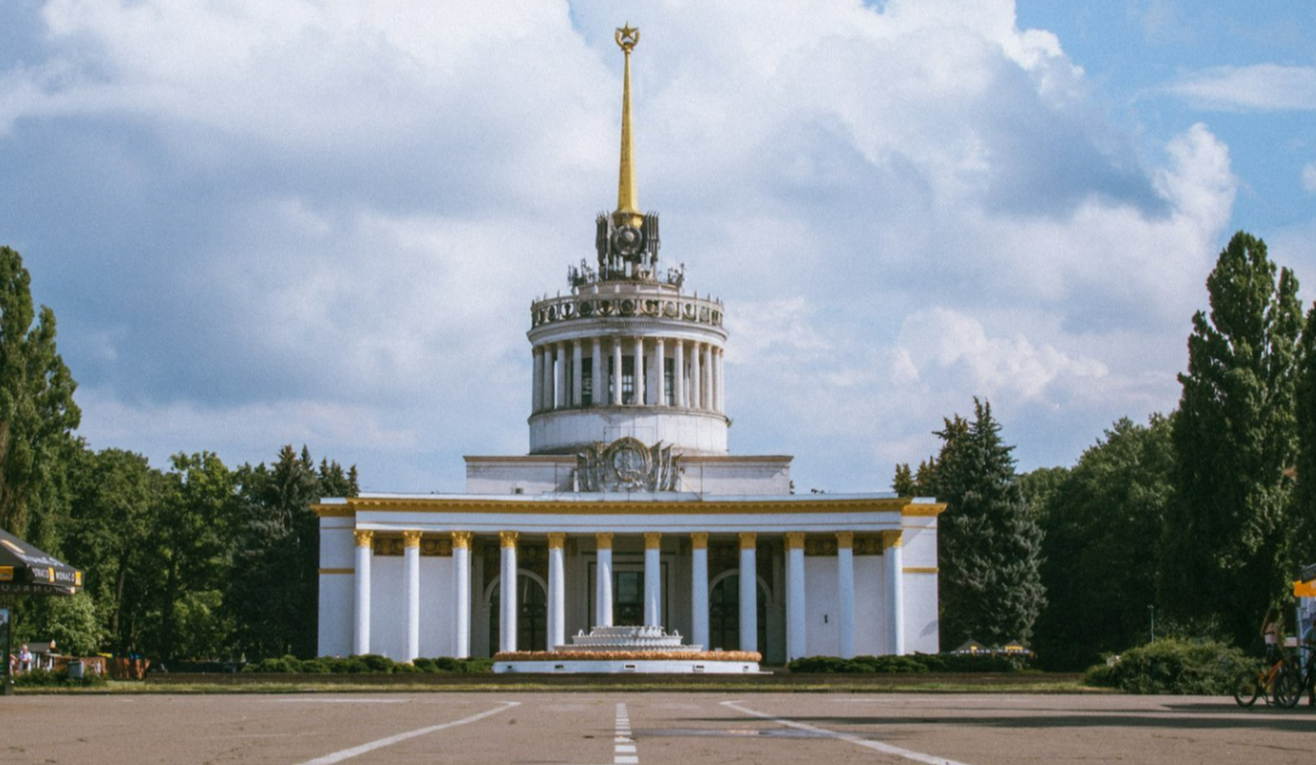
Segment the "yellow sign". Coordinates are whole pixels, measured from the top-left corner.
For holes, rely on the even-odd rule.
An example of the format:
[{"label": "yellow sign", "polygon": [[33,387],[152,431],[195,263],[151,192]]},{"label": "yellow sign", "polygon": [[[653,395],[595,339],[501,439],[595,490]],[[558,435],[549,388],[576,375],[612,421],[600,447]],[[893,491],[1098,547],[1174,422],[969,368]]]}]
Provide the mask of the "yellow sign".
[{"label": "yellow sign", "polygon": [[1293,583],[1294,587],[1293,591],[1295,597],[1316,597],[1316,580],[1304,582],[1302,581],[1296,581]]},{"label": "yellow sign", "polygon": [[14,568],[11,566],[0,566],[0,581],[6,582],[13,581],[14,573]]}]

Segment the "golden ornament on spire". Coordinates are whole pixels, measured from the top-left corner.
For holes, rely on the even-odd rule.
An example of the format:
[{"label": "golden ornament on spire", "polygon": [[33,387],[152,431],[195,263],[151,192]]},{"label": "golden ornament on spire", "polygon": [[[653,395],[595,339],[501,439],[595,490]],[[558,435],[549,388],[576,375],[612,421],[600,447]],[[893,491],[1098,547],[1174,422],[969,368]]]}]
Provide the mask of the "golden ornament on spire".
[{"label": "golden ornament on spire", "polygon": [[623,27],[616,30],[615,39],[625,55],[622,125],[618,204],[614,217],[616,224],[638,226],[643,222],[643,215],[638,206],[638,194],[635,176],[631,122],[630,65],[630,54],[640,38],[639,29],[630,27],[628,23]]}]

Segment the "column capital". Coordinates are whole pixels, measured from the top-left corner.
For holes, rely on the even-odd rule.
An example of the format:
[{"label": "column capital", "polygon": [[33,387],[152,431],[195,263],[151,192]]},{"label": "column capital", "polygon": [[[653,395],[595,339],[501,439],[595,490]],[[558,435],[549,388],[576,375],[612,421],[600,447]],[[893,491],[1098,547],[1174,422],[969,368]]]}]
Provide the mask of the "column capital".
[{"label": "column capital", "polygon": [[840,531],[836,533],[838,549],[852,549],[853,547],[854,533],[851,531]]},{"label": "column capital", "polygon": [[371,530],[354,530],[355,543],[357,547],[370,547],[373,541],[374,532]]},{"label": "column capital", "polygon": [[658,532],[644,532],[645,545],[645,549],[660,549],[662,533]]},{"label": "column capital", "polygon": [[611,532],[597,532],[596,535],[597,549],[602,550],[606,549],[611,551],[612,547],[614,534]]},{"label": "column capital", "polygon": [[473,533],[468,531],[451,531],[452,545],[454,549],[470,549],[473,536]]},{"label": "column capital", "polygon": [[903,533],[901,530],[881,531],[881,536],[883,549],[898,548],[902,546],[902,539]]},{"label": "column capital", "polygon": [[499,534],[500,544],[500,548],[514,548],[517,546],[518,532],[514,531],[500,531]]},{"label": "column capital", "polygon": [[692,532],[690,536],[691,536],[692,549],[707,549],[709,534],[706,532]]},{"label": "column capital", "polygon": [[804,549],[805,543],[805,532],[787,532],[785,536],[787,550]]},{"label": "column capital", "polygon": [[549,549],[563,549],[565,545],[566,534],[562,532],[550,532],[547,535]]},{"label": "column capital", "polygon": [[423,532],[419,530],[403,530],[403,544],[404,548],[419,548]]},{"label": "column capital", "polygon": [[753,532],[739,532],[739,546],[741,550],[752,550],[756,549],[757,539],[757,534]]}]

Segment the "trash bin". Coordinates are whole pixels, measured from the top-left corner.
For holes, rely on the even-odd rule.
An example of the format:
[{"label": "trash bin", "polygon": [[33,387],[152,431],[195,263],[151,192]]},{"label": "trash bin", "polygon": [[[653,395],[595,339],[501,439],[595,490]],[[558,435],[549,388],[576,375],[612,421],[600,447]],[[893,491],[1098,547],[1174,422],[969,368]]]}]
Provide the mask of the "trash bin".
[{"label": "trash bin", "polygon": [[80,660],[74,660],[69,662],[67,669],[67,674],[69,679],[74,679],[79,680],[83,679],[85,669],[84,662]]}]

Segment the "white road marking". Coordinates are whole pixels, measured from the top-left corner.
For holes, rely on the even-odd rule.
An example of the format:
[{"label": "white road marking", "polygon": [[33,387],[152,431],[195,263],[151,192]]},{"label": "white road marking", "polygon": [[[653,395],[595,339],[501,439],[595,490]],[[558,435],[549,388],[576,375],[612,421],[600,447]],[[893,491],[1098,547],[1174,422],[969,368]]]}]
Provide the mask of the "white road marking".
[{"label": "white road marking", "polygon": [[631,737],[630,723],[625,703],[617,703],[616,708],[614,747],[614,765],[638,765],[639,761],[635,744]]},{"label": "white road marking", "polygon": [[500,707],[461,719],[398,734],[337,752],[304,762],[299,765],[332,765],[387,746],[416,737],[481,720],[518,706],[521,702],[503,702]]},{"label": "white road marking", "polygon": [[319,703],[386,704],[406,703],[406,699],[352,698],[318,698],[312,697],[302,698],[287,698],[262,700],[263,703]]},{"label": "white road marking", "polygon": [[866,739],[858,735],[833,731],[808,724],[777,717],[744,707],[734,701],[726,701],[721,704],[748,715],[758,717],[784,726],[816,733],[852,743],[856,745],[929,765],[967,765],[962,762],[908,750],[878,741]]}]

